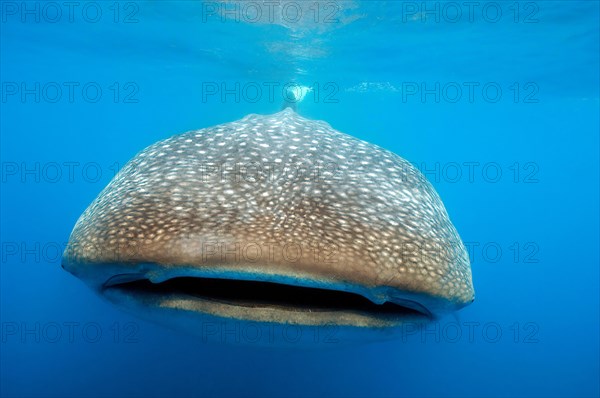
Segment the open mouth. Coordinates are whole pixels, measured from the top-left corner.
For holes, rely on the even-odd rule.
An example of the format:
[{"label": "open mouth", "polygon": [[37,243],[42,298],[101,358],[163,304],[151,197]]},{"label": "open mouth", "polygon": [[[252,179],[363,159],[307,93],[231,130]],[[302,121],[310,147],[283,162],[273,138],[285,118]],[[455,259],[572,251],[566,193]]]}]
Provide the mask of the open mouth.
[{"label": "open mouth", "polygon": [[388,302],[378,304],[359,294],[347,291],[291,285],[264,281],[198,277],[177,277],[158,283],[154,283],[147,279],[142,279],[111,284],[103,289],[119,292],[133,298],[143,298],[146,302],[150,299],[159,301],[161,307],[179,307],[185,302],[185,309],[225,316],[232,313],[234,317],[260,321],[266,320],[304,324],[320,324],[322,319],[326,319],[331,323],[365,326],[396,324],[401,320],[427,318],[428,314],[413,308],[415,303],[405,305]]}]

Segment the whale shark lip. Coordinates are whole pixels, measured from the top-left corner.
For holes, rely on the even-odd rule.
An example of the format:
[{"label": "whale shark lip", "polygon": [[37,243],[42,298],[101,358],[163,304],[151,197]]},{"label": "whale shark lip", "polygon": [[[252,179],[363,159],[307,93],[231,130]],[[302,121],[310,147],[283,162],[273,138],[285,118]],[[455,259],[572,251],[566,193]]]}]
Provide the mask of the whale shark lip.
[{"label": "whale shark lip", "polygon": [[137,306],[192,312],[242,320],[307,325],[331,324],[351,326],[383,327],[396,325],[406,321],[424,321],[431,318],[426,309],[418,303],[405,300],[398,303],[387,301],[377,304],[359,293],[332,288],[315,287],[306,282],[302,285],[295,285],[270,281],[189,276],[179,276],[156,282],[136,274],[116,275],[104,284],[100,292],[112,301],[118,303],[128,303],[135,302]]}]

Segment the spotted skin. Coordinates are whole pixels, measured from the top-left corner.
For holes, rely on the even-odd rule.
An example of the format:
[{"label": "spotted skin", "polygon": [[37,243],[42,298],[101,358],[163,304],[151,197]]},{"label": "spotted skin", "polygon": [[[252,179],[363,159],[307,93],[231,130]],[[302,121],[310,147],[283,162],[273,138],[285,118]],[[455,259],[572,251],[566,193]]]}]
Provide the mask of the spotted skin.
[{"label": "spotted skin", "polygon": [[264,280],[283,278],[302,284],[307,281],[345,286],[360,286],[360,293],[376,302],[413,300],[433,314],[451,311],[470,303],[474,297],[469,260],[464,246],[437,193],[418,170],[396,154],[332,129],[327,123],[303,118],[289,108],[272,115],[249,115],[237,121],[174,136],[151,145],[132,159],[99,195],[76,222],[62,264],[70,271],[98,287],[115,274],[133,272],[155,281],[207,271],[233,272]]}]

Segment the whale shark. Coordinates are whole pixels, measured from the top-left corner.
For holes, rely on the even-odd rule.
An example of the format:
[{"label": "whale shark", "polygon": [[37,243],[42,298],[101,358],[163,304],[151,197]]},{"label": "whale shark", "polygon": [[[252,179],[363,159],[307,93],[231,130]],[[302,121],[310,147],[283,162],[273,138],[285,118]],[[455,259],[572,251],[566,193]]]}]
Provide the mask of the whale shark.
[{"label": "whale shark", "polygon": [[289,107],[270,115],[250,114],[237,121],[175,135],[149,146],[128,162],[77,220],[62,258],[62,267],[115,304],[159,318],[197,319],[206,315],[218,319],[290,325],[336,325],[353,328],[390,328],[409,321],[427,322],[459,309],[475,300],[468,254],[436,190],[412,164],[394,153],[333,129],[328,123],[305,118]]}]

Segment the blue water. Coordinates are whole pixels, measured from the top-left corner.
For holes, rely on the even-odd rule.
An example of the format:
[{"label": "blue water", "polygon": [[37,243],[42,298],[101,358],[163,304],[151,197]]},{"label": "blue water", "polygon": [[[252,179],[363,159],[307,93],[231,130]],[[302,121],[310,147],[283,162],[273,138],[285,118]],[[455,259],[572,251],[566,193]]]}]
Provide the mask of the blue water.
[{"label": "blue water", "polygon": [[[5,396],[408,396],[599,396],[599,5],[598,1],[479,2],[472,15],[463,3],[382,2],[326,2],[299,9],[306,14],[296,23],[292,8],[286,16],[256,21],[247,3],[222,4],[187,1],[153,2],[81,2],[71,11],[64,3],[2,2],[1,43],[1,271],[0,284],[2,336],[0,348],[0,395]],[[306,117],[325,120],[336,129],[384,147],[415,163],[435,186],[471,255],[476,302],[420,333],[406,330],[395,338],[367,344],[322,343],[313,349],[245,344],[228,344],[238,332],[213,334],[227,341],[221,345],[150,323],[113,307],[60,267],[60,257],[76,219],[124,163],[149,144],[176,133],[236,120],[250,113],[272,113],[280,110],[283,85],[294,82],[314,89],[297,108]],[[278,88],[270,99],[265,88],[270,84]],[[251,89],[264,88],[257,100]]]}]

